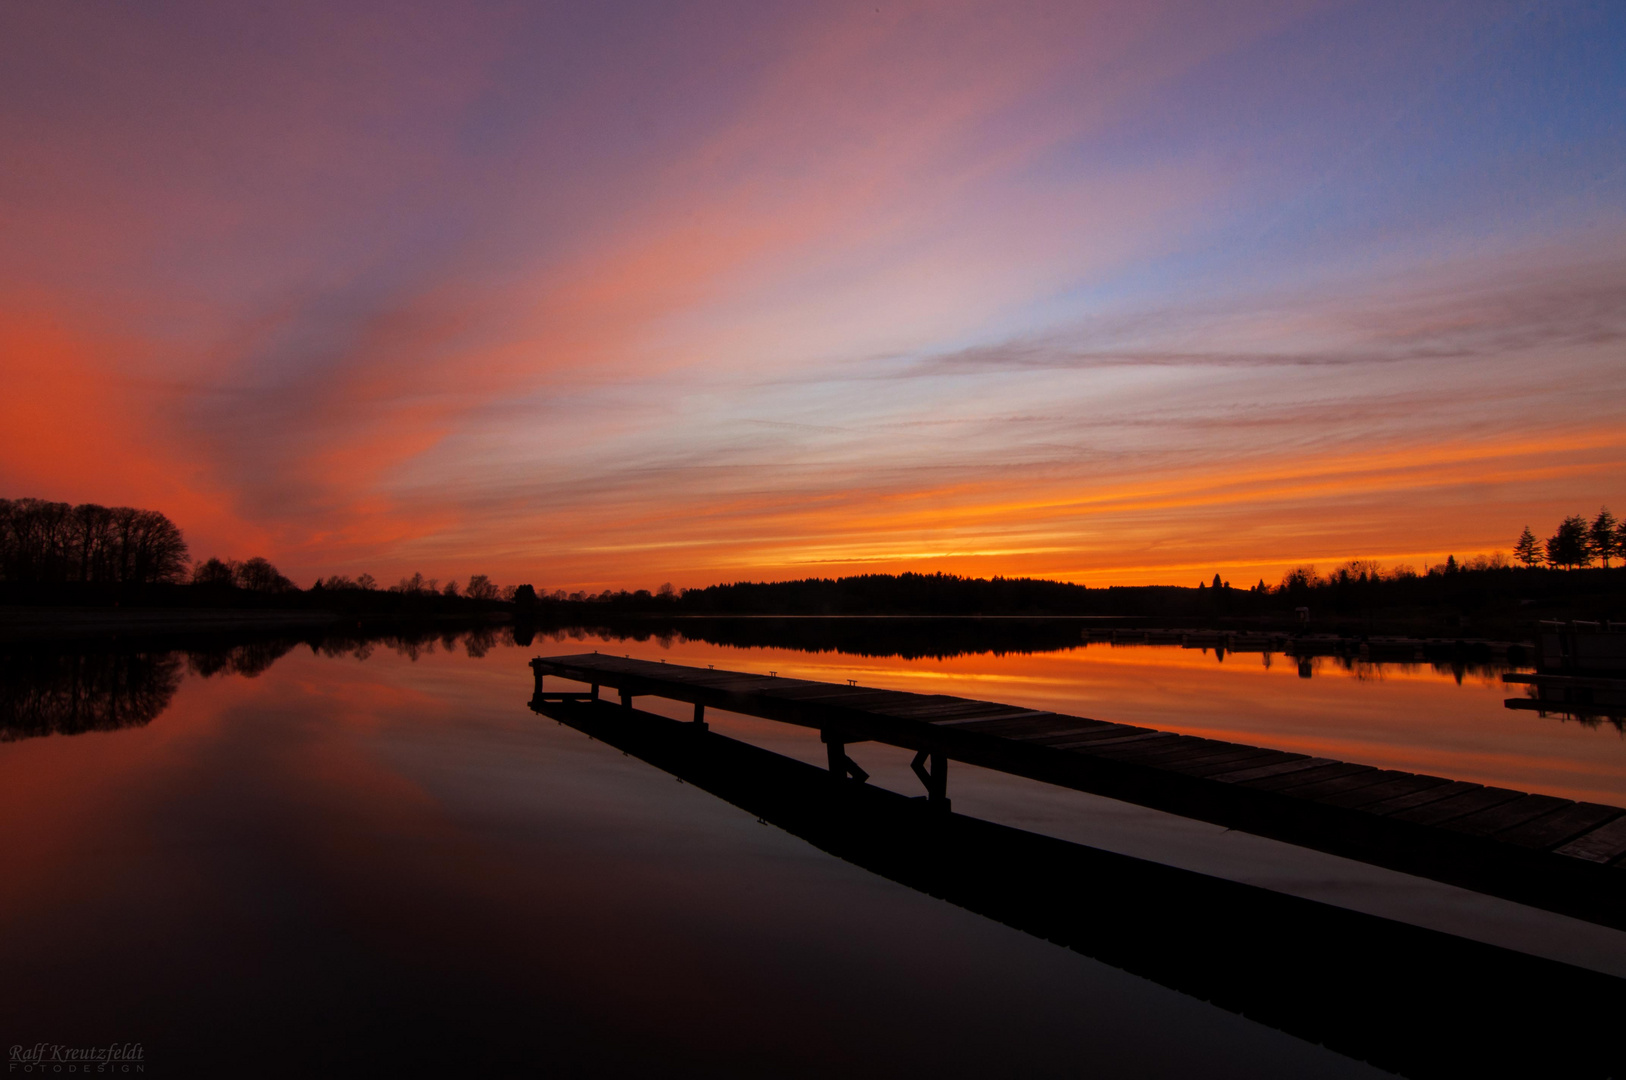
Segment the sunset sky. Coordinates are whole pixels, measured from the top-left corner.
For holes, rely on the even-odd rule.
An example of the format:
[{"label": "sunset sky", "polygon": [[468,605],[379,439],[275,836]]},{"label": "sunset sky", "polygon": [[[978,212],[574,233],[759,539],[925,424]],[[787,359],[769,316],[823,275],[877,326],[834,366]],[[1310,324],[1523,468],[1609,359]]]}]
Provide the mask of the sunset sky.
[{"label": "sunset sky", "polygon": [[1457,3],[671,4],[86,4],[0,1],[0,495],[145,506],[169,513],[200,557],[265,555],[304,586],[318,574],[424,575],[595,589],[916,569],[1117,583],[1276,580],[1288,565],[1363,557],[1418,564],[1511,546],[1523,525],[1548,533],[1565,513],[1626,512],[1626,5]]}]

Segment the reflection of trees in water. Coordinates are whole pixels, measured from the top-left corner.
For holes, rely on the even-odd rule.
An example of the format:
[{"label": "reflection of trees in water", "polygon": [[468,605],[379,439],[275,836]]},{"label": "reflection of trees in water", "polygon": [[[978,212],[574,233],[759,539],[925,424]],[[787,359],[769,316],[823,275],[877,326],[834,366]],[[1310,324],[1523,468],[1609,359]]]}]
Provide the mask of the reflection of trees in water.
[{"label": "reflection of trees in water", "polygon": [[[1099,623],[1067,618],[781,617],[691,617],[679,619],[632,619],[583,625],[561,623],[540,625],[535,630],[559,645],[591,638],[607,643],[621,641],[656,642],[664,649],[681,640],[735,648],[772,648],[810,653],[840,653],[872,658],[945,659],[967,655],[1032,654],[1091,648],[1126,648],[1156,650],[1200,649],[1220,663],[1258,663],[1271,668],[1274,654],[1269,648],[1187,645],[1170,642],[1106,641],[1099,638]],[[1461,682],[1467,676],[1490,682],[1514,667],[1505,656],[1483,647],[1464,648],[1453,643],[1429,646],[1414,660],[1360,655],[1360,642],[1350,641],[1293,641],[1283,654],[1305,674],[1337,668],[1359,679],[1379,679],[1387,672],[1417,673],[1428,669]]]},{"label": "reflection of trees in water", "polygon": [[460,648],[471,658],[484,657],[494,646],[515,644],[513,627],[484,625],[473,627],[410,627],[370,628],[331,633],[278,634],[230,637],[217,634],[156,639],[126,650],[101,646],[65,646],[58,651],[38,646],[16,651],[0,651],[0,741],[56,734],[73,734],[146,725],[160,715],[168,706],[186,673],[205,678],[220,676],[257,677],[301,645],[324,657],[366,660],[381,646],[413,661],[441,650],[451,654]]},{"label": "reflection of trees in water", "polygon": [[971,654],[1030,654],[1083,647],[1086,623],[1068,619],[1017,618],[841,617],[694,617],[677,620],[638,620],[589,626],[556,624],[536,628],[555,642],[583,641],[590,636],[602,641],[655,641],[664,649],[681,640],[735,648],[774,648],[813,653],[841,653],[871,658],[942,659]]},{"label": "reflection of trees in water", "polygon": [[0,742],[45,735],[114,730],[147,724],[166,709],[182,679],[182,657],[171,652],[61,653],[28,652],[0,653]]},{"label": "reflection of trees in water", "polygon": [[296,641],[253,641],[187,652],[187,666],[192,673],[205,677],[227,674],[252,678],[261,674],[296,645]]}]

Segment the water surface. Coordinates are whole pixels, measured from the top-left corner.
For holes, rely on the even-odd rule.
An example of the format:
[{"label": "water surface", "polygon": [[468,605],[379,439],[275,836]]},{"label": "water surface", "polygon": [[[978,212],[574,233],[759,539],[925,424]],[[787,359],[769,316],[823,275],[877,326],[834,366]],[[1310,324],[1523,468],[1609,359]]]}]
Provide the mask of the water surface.
[{"label": "water surface", "polygon": [[[1626,756],[1619,733],[1506,710],[1495,671],[1465,675],[1426,667],[1343,670],[1329,662],[1305,680],[1291,664],[1169,648],[1092,646],[1060,652],[909,659],[563,635],[518,648],[499,634],[437,641],[221,647],[191,653],[121,649],[5,656],[6,742],[0,744],[0,965],[0,1028],[8,1043],[142,1041],[152,1071],[285,1073],[293,1066],[500,1066],[531,1071],[733,1075],[1357,1075],[1368,1067],[860,870],[636,760],[531,714],[529,655],[589,650],[999,700],[1610,802],[1626,802]],[[1620,934],[1328,859],[1074,793],[956,766],[949,777],[957,811],[1371,909],[1605,970],[1626,969]],[[812,732],[720,714],[713,728],[809,761],[823,753]],[[877,782],[913,793],[906,757],[885,747],[852,748]]]}]

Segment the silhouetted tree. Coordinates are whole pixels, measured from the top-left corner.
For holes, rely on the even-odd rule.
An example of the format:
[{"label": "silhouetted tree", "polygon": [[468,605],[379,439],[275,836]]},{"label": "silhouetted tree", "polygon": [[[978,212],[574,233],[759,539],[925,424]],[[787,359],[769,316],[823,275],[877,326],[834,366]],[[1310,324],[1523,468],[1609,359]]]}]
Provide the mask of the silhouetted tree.
[{"label": "silhouetted tree", "polygon": [[443,595],[449,597],[455,597],[459,596],[459,587],[455,579],[452,579],[447,582],[442,591]]},{"label": "silhouetted tree", "polygon": [[70,581],[115,584],[171,583],[185,575],[187,550],[180,530],[161,513],[125,507],[107,508],[94,504],[71,505],[35,499],[0,500],[0,580],[48,583]]},{"label": "silhouetted tree", "polygon": [[1590,565],[1592,558],[1590,530],[1588,523],[1578,515],[1572,515],[1563,520],[1554,535],[1545,542],[1545,552],[1548,563],[1556,568],[1560,566],[1571,569]]},{"label": "silhouetted tree", "polygon": [[196,565],[193,570],[192,581],[194,585],[214,587],[236,587],[238,583],[238,572],[241,565],[233,561],[213,557]]},{"label": "silhouetted tree", "polygon": [[1609,568],[1611,557],[1620,553],[1618,523],[1605,506],[1600,511],[1589,527],[1589,538],[1593,553],[1602,563],[1605,568]]},{"label": "silhouetted tree", "polygon": [[1542,554],[1540,544],[1533,532],[1526,526],[1514,547],[1514,555],[1527,567],[1534,567],[1542,560]]},{"label": "silhouetted tree", "polygon": [[1285,573],[1279,587],[1279,592],[1292,594],[1305,592],[1319,584],[1320,580],[1313,565],[1302,565]]},{"label": "silhouetted tree", "polygon": [[484,573],[471,576],[464,594],[471,599],[485,601],[497,599],[499,592],[498,588]]},{"label": "silhouetted tree", "polygon": [[238,570],[237,581],[242,588],[257,592],[278,593],[294,590],[294,584],[279,572],[266,558],[256,556],[245,561]]}]

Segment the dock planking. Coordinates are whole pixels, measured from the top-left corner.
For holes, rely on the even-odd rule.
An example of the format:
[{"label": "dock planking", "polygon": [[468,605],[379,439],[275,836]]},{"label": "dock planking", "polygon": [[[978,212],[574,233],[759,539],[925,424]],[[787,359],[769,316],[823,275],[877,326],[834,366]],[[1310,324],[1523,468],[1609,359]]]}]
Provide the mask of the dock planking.
[{"label": "dock planking", "polygon": [[635,696],[655,696],[712,708],[819,729],[831,746],[874,741],[1117,799],[1462,887],[1626,930],[1626,809],[1216,740],[984,701],[659,663],[594,653],[533,659],[539,700],[546,675],[615,689],[627,703]]}]

